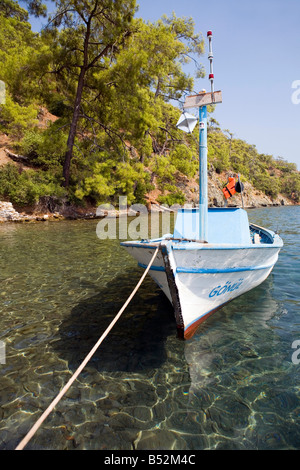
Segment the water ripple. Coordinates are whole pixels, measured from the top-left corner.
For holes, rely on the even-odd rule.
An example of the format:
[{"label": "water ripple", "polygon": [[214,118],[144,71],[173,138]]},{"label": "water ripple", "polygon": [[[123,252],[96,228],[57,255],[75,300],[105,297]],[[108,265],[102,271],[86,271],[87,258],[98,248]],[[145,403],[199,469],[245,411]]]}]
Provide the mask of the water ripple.
[{"label": "water ripple", "polygon": [[[300,409],[300,366],[292,363],[292,342],[300,338],[299,303],[300,264],[299,259],[300,207],[283,207],[248,211],[251,222],[275,229],[279,228],[285,245],[273,273],[263,285],[237,299],[203,324],[190,342],[177,341],[172,307],[150,278],[146,279],[139,292],[109,336],[63,399],[28,445],[27,449],[112,450],[153,449],[195,450],[209,449],[300,449],[299,417]],[[141,271],[120,246],[118,240],[101,241],[96,238],[96,221],[75,221],[27,225],[0,225],[0,278],[0,338],[6,344],[6,364],[0,364],[0,449],[9,450],[15,447],[71,376],[122,305],[139,279]]]}]

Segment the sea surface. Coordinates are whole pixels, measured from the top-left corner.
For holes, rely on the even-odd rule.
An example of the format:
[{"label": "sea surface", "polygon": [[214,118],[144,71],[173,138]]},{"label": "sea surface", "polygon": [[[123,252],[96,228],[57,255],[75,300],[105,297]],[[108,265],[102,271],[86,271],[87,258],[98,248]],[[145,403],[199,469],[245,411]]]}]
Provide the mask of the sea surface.
[{"label": "sea surface", "polygon": [[[270,277],[260,286],[232,302],[206,321],[191,340],[186,342],[177,339],[174,316],[170,303],[151,279],[147,277],[132,302],[79,377],[28,444],[26,449],[75,450],[139,450],[300,449],[300,343],[300,207],[280,207],[250,210],[249,221],[279,232],[284,241],[284,247]],[[120,245],[118,239],[100,240],[96,234],[97,220],[0,225],[0,402],[0,450],[13,450],[67,382],[132,292],[143,272]]]}]

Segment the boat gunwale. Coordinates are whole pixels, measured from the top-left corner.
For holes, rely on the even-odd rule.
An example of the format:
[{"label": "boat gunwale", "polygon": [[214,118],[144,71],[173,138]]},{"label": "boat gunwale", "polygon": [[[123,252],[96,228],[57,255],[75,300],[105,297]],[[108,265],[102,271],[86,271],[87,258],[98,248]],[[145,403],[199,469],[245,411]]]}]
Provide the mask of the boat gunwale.
[{"label": "boat gunwale", "polygon": [[120,246],[126,247],[152,249],[156,249],[159,244],[163,242],[170,242],[172,250],[227,250],[246,249],[283,248],[283,241],[280,236],[276,233],[263,227],[251,223],[248,230],[262,233],[268,237],[269,241],[268,243],[251,243],[246,245],[240,244],[236,244],[208,243],[194,240],[174,238],[168,234],[158,239],[140,240],[120,242]]},{"label": "boat gunwale", "polygon": [[[234,250],[241,249],[239,250],[252,249],[263,249],[267,248],[272,249],[278,248],[278,249],[283,247],[283,242],[279,236],[278,239],[273,242],[275,243],[265,243],[244,245],[232,244],[213,244],[190,242],[186,241],[180,242],[172,242],[172,249],[176,251],[177,250]],[[156,242],[148,241],[150,242],[140,241],[132,241],[120,242],[121,246],[131,248],[156,249],[160,242],[166,241],[166,239],[162,239]]]}]

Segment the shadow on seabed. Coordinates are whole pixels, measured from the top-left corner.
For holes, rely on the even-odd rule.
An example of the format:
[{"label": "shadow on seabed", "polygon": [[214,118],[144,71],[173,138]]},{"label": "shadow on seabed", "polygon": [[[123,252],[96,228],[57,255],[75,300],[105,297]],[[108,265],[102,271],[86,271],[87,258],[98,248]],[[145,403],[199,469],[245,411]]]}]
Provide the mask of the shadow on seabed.
[{"label": "shadow on seabed", "polygon": [[[176,325],[172,306],[166,297],[156,286],[150,278],[146,278],[139,290],[114,327],[96,352],[89,364],[99,371],[124,371],[133,372],[158,367],[167,359],[164,344],[169,335],[176,337]],[[70,317],[64,320],[59,327],[60,340],[52,342],[52,346],[60,358],[67,361],[70,369],[76,369],[93,347],[117,314],[131,293],[139,279],[139,271],[132,269],[115,278],[95,295],[81,302],[73,308]]]}]

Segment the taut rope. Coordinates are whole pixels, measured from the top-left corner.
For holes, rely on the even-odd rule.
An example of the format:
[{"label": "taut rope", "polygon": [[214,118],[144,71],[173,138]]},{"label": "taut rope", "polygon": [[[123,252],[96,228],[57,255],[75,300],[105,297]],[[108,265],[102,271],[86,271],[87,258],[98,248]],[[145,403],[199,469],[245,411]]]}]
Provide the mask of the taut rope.
[{"label": "taut rope", "polygon": [[103,334],[90,352],[64,387],[38,420],[28,433],[18,445],[15,450],[23,450],[33,436],[64,395],[82,371],[113,327],[119,319],[126,308],[138,290],[145,278],[153,263],[160,248],[160,245],[156,249],[152,258],[140,280],[131,294],[123,306],[109,326]]}]

